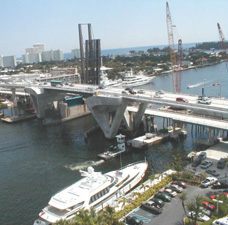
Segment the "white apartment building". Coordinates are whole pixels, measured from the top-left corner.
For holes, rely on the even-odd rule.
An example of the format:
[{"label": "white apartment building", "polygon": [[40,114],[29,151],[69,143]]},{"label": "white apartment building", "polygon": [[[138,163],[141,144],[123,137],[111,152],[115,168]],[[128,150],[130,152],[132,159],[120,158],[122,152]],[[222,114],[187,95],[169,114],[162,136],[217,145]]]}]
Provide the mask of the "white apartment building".
[{"label": "white apartment building", "polygon": [[49,51],[44,51],[41,53],[42,61],[43,62],[48,62],[53,61],[53,51],[51,50]]},{"label": "white apartment building", "polygon": [[72,49],[71,51],[71,55],[72,59],[80,58],[80,49]]},{"label": "white apartment building", "polygon": [[3,67],[3,59],[1,55],[0,56],[0,67]]},{"label": "white apartment building", "polygon": [[16,57],[14,56],[3,56],[2,60],[3,62],[3,67],[7,67],[12,68],[16,67],[17,63],[16,65]]},{"label": "white apartment building", "polygon": [[60,50],[49,50],[51,51],[46,51],[42,52],[42,62],[58,61],[62,61],[64,59],[63,56],[63,52]]},{"label": "white apartment building", "polygon": [[53,50],[53,61],[62,61],[64,59],[63,54],[64,53],[60,50]]}]

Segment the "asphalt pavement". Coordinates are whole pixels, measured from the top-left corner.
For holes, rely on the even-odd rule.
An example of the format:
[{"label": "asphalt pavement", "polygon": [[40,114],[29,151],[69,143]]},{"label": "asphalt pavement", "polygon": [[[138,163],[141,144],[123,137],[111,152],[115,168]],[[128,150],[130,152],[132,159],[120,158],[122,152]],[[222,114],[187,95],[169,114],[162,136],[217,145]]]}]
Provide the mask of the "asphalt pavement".
[{"label": "asphalt pavement", "polygon": [[[184,212],[180,198],[179,199],[180,194],[178,194],[174,199],[173,197],[171,203],[166,203],[164,207],[163,208],[163,212],[159,215],[154,215],[151,213],[146,211],[139,208],[136,209],[132,212],[129,214],[135,216],[144,222],[145,225],[179,225],[183,224],[182,222],[185,215]],[[187,188],[183,191],[187,193],[187,198],[186,202],[193,200],[198,196],[203,196],[207,193],[213,190],[210,189],[212,188],[207,188],[203,189],[199,187],[193,186],[187,186]]]}]

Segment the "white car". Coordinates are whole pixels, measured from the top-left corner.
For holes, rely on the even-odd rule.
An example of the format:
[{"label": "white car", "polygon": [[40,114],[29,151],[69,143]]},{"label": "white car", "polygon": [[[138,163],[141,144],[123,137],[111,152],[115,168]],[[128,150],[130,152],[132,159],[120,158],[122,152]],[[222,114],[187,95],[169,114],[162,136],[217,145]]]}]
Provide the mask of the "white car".
[{"label": "white car", "polygon": [[209,104],[207,105],[211,104],[211,99],[207,97],[203,97],[199,99],[198,98],[198,103],[203,104]]},{"label": "white car", "polygon": [[169,193],[172,197],[175,197],[177,194],[177,192],[173,190],[168,187],[167,186],[164,190],[164,191]]},{"label": "white car", "polygon": [[[210,216],[209,218],[206,214],[205,216],[204,214],[199,212],[197,216],[197,220],[200,221],[204,221],[202,222],[209,221],[210,220]],[[195,211],[191,211],[188,213],[188,217],[193,218],[195,218],[196,212]]]},{"label": "white car", "polygon": [[217,182],[219,180],[215,177],[208,177],[203,181],[201,183],[201,187],[206,188],[213,184]]},{"label": "white car", "polygon": [[168,187],[174,191],[179,192],[177,193],[181,193],[183,190],[183,188],[177,185],[173,184],[172,184]]}]

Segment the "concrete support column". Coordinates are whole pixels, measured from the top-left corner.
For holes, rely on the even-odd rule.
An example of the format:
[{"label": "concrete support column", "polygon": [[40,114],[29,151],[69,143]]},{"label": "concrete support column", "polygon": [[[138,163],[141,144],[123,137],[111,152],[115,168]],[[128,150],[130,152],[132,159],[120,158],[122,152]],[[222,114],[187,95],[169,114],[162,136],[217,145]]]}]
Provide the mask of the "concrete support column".
[{"label": "concrete support column", "polygon": [[141,122],[144,115],[145,111],[147,107],[147,104],[145,103],[140,103],[140,106],[139,104],[138,110],[134,117],[134,129],[138,129],[139,126]]},{"label": "concrete support column", "polygon": [[[93,115],[98,124],[102,130],[105,136],[105,137],[110,139],[115,137],[117,133],[123,118],[124,118],[124,114],[127,107],[127,103],[119,97],[108,98],[100,96],[94,96],[87,98],[87,105],[89,109]],[[125,116],[129,117],[126,119],[125,117],[125,119],[129,124],[128,119],[130,118],[129,114]],[[110,118],[110,113],[113,115],[111,121]]]}]

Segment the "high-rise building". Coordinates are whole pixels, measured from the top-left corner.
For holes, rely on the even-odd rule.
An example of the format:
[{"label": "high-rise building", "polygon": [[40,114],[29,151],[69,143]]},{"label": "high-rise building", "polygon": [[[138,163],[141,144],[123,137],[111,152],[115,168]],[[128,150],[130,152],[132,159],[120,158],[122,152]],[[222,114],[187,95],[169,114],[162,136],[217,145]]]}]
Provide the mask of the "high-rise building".
[{"label": "high-rise building", "polygon": [[36,43],[38,44],[34,44],[33,46],[34,50],[35,48],[37,52],[40,53],[44,51],[45,49],[45,48],[44,44]]},{"label": "high-rise building", "polygon": [[3,67],[3,59],[1,55],[0,56],[0,67]]},{"label": "high-rise building", "polygon": [[43,62],[58,61],[62,61],[63,59],[63,52],[60,50],[49,50],[51,51],[46,51],[42,52],[42,60]]},{"label": "high-rise building", "polygon": [[80,58],[80,49],[72,49],[71,54],[72,59],[76,59]]},{"label": "high-rise building", "polygon": [[16,67],[16,57],[14,56],[3,56],[3,67],[7,67],[12,68]]},{"label": "high-rise building", "polygon": [[53,50],[53,61],[62,61],[64,59],[63,54],[64,53],[60,50]]},{"label": "high-rise building", "polygon": [[41,54],[42,58],[42,62],[48,62],[53,61],[53,51],[51,50],[49,51],[43,51]]}]

